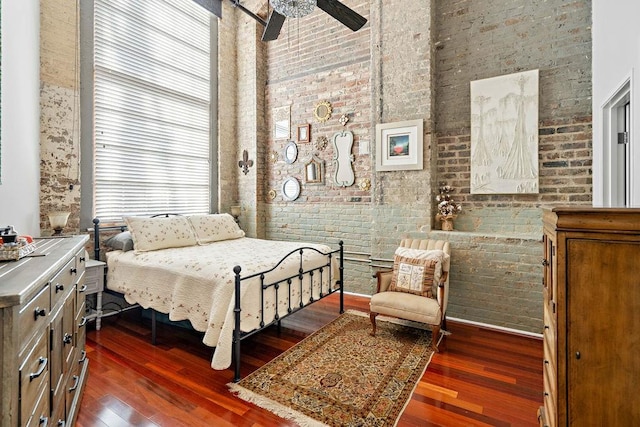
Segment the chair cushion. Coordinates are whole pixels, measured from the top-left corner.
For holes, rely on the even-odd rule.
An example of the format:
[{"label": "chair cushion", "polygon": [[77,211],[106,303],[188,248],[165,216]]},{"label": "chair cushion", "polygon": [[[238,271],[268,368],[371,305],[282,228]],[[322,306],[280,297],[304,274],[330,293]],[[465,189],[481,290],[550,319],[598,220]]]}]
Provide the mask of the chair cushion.
[{"label": "chair cushion", "polygon": [[430,298],[436,295],[437,289],[442,273],[443,264],[448,255],[441,250],[426,250],[412,249],[400,247],[395,251],[392,281],[389,287],[389,291],[398,292],[403,292]]},{"label": "chair cushion", "polygon": [[441,323],[442,316],[438,302],[434,299],[407,293],[387,291],[375,294],[371,297],[370,306],[370,311],[374,313],[390,316],[433,325],[437,325]]}]

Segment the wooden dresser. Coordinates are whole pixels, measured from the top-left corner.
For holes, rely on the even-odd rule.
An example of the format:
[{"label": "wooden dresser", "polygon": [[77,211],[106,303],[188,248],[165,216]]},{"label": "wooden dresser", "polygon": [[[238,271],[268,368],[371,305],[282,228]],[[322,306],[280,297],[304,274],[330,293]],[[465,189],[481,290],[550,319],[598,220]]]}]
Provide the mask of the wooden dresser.
[{"label": "wooden dresser", "polygon": [[89,236],[74,236],[37,240],[37,248],[32,255],[16,261],[0,262],[0,374],[2,380],[0,394],[0,427],[24,426],[69,426],[74,425],[88,371],[88,362],[85,351],[85,298],[84,294],[85,246]]},{"label": "wooden dresser", "polygon": [[544,295],[544,405],[538,413],[541,426],[625,426],[640,425],[640,407],[635,400],[640,381],[640,209],[584,208],[557,208],[544,211],[544,273],[543,277]]}]

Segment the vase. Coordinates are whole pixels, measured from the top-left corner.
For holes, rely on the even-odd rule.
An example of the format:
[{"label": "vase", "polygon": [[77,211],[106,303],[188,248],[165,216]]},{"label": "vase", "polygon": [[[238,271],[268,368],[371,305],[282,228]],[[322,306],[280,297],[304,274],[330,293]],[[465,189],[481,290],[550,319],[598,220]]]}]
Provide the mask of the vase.
[{"label": "vase", "polygon": [[454,226],[453,219],[451,218],[443,218],[441,221],[441,229],[444,231],[452,231],[454,230]]}]

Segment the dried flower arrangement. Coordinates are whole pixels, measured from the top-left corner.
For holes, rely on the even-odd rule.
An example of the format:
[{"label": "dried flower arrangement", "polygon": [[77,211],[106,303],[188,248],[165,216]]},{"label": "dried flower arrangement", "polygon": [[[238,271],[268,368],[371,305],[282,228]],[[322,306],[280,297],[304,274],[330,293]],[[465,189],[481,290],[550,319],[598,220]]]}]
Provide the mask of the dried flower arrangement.
[{"label": "dried flower arrangement", "polygon": [[452,190],[451,186],[443,182],[439,188],[439,193],[436,197],[436,201],[438,202],[436,218],[437,220],[451,219],[455,218],[462,209],[461,205],[457,203],[452,199],[450,194]]}]

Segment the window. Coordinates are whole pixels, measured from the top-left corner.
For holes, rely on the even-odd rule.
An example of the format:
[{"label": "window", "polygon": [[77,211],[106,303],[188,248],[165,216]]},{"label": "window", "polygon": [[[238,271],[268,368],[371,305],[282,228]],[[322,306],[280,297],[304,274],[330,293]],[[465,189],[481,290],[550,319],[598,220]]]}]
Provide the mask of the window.
[{"label": "window", "polygon": [[[211,106],[215,99],[215,79],[211,78],[213,70],[217,70],[215,46],[216,20],[211,14],[191,0],[94,0],[92,11],[83,13],[83,25],[88,14],[94,25],[81,32],[86,39],[86,31],[92,31],[92,92],[81,94],[85,106],[88,96],[93,100],[92,134],[83,133],[83,145],[90,139],[92,147],[89,151],[93,159],[91,197],[83,197],[83,203],[92,205],[90,216],[96,216],[103,222],[120,222],[123,215],[142,215],[168,212],[185,214],[210,212],[216,188],[215,171],[212,161],[214,151]],[[86,70],[82,78],[86,82]]]}]

